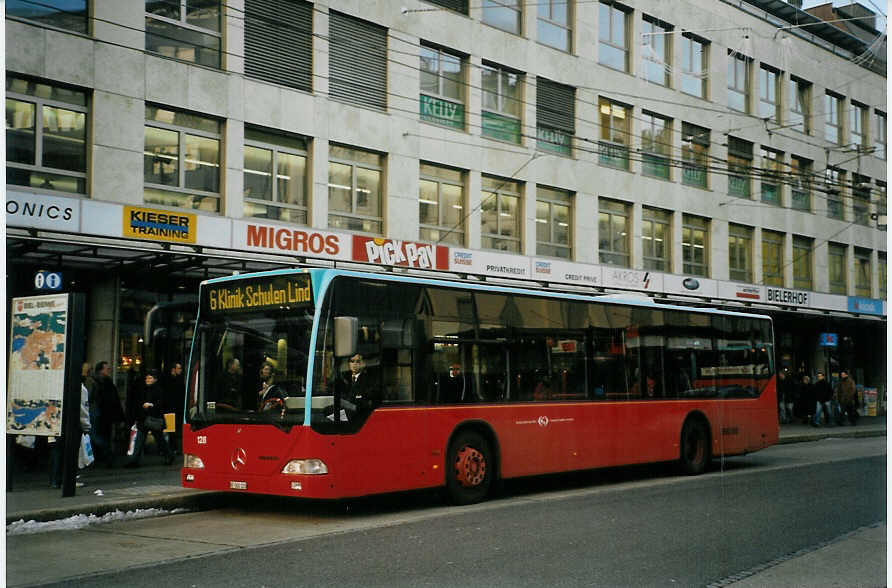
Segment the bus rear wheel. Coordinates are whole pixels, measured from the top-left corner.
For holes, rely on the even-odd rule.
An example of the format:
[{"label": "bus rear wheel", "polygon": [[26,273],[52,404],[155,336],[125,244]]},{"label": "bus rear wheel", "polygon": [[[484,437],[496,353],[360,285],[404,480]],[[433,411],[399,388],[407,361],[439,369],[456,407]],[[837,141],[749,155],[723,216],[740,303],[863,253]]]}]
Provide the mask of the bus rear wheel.
[{"label": "bus rear wheel", "polygon": [[702,419],[696,418],[689,418],[684,424],[681,435],[681,442],[680,465],[684,473],[691,475],[699,475],[705,471],[711,458],[710,451],[710,437],[708,427]]},{"label": "bus rear wheel", "polygon": [[488,493],[492,482],[494,466],[490,445],[484,437],[475,431],[466,430],[459,433],[450,445],[447,455],[446,489],[449,500],[455,505],[463,505],[475,503],[484,499]]}]

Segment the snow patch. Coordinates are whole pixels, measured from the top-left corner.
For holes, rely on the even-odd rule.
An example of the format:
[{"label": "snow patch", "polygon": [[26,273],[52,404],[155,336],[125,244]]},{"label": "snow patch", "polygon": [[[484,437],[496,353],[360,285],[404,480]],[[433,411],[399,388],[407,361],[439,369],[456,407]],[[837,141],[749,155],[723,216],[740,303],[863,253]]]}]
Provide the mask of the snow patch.
[{"label": "snow patch", "polygon": [[123,512],[119,509],[101,516],[80,514],[54,521],[40,522],[33,520],[26,521],[22,519],[8,524],[6,530],[7,536],[39,533],[53,531],[81,529],[91,525],[120,521],[134,520],[180,513],[189,512],[184,507],[171,510],[155,508],[149,508]]}]

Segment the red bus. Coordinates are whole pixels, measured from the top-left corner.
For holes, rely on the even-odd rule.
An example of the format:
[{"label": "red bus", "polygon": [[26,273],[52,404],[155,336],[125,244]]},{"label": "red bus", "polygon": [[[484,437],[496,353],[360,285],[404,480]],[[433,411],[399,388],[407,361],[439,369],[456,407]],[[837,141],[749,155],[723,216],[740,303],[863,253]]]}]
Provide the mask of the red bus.
[{"label": "red bus", "polygon": [[182,482],[185,487],[318,498],[338,498],[443,486],[452,502],[464,504],[483,500],[497,479],[642,463],[677,460],[687,474],[703,473],[712,458],[757,451],[778,441],[772,324],[766,316],[657,304],[647,298],[582,295],[405,276],[324,269],[273,271],[204,281],[189,368]]}]

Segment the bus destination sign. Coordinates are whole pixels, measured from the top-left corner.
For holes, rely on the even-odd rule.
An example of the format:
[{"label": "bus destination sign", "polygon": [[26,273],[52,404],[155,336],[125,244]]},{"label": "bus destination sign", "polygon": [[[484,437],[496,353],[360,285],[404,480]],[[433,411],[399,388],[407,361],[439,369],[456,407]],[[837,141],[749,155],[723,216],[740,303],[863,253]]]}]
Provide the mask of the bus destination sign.
[{"label": "bus destination sign", "polygon": [[310,274],[299,274],[288,276],[281,276],[220,283],[204,286],[204,309],[211,312],[239,312],[312,306],[313,301]]}]

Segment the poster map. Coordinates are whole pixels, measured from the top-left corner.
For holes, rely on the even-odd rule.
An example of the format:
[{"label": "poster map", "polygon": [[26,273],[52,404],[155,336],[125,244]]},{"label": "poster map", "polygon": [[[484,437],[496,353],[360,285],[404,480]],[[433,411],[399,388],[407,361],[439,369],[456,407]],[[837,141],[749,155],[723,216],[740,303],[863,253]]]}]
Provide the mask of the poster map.
[{"label": "poster map", "polygon": [[56,436],[61,435],[62,403],[65,379],[65,348],[68,307],[68,294],[59,295],[13,298],[10,319],[10,346],[8,366],[9,382],[7,409],[7,433],[14,434]]}]

